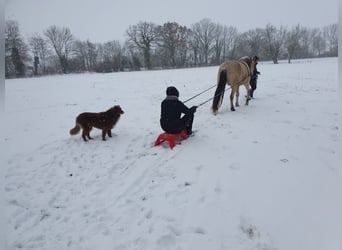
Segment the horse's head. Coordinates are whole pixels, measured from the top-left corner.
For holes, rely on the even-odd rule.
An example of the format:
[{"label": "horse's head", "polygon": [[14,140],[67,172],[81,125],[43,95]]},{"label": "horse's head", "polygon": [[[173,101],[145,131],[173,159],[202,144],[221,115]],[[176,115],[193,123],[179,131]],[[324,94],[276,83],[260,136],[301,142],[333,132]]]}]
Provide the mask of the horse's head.
[{"label": "horse's head", "polygon": [[255,67],[257,65],[259,61],[259,57],[257,56],[253,56],[253,58],[251,60],[250,71],[251,69],[251,75],[255,74],[254,73]]},{"label": "horse's head", "polygon": [[244,62],[250,67],[252,59],[248,56],[243,56],[245,57],[241,57],[239,60],[239,61],[243,61]]}]

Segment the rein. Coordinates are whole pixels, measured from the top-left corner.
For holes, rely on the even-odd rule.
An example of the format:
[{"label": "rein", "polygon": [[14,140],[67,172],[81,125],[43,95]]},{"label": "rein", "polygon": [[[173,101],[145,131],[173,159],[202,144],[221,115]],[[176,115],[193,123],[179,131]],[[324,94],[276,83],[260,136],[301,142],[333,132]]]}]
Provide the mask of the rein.
[{"label": "rein", "polygon": [[[191,100],[204,93],[217,86],[217,84],[214,85],[203,91],[198,94],[197,94],[190,98],[184,101],[183,103],[185,103]],[[215,96],[210,98],[196,106],[199,107],[214,99],[216,97],[222,94],[222,93],[220,93],[216,95]],[[232,88],[231,87],[227,88],[224,92],[223,90],[223,93],[230,89]]]},{"label": "rein", "polygon": [[190,98],[184,101],[183,103],[185,103],[189,101],[202,94],[206,92],[215,87],[216,87],[216,84],[203,91],[198,94],[197,94]]},{"label": "rein", "polygon": [[218,94],[211,98],[210,98],[196,106],[199,107],[214,99],[215,97],[220,95],[230,89],[231,87],[228,88],[224,90],[226,91],[222,91],[224,92]]}]

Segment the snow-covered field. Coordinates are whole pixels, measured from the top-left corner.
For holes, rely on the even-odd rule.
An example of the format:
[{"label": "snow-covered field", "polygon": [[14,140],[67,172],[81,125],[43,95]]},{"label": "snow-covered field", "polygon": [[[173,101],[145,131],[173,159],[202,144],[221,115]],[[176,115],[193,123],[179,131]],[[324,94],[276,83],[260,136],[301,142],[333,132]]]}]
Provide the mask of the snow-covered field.
[{"label": "snow-covered field", "polygon": [[[180,89],[180,100],[185,100],[215,84],[218,67],[156,71],[131,72],[107,74],[82,74],[11,80],[6,80],[5,103],[6,124],[2,149],[5,153],[4,162],[6,224],[8,249],[75,250],[161,250],[165,249],[188,250],[342,250],[341,209],[342,179],[338,153],[339,136],[338,117],[338,58],[295,60],[290,64],[281,61],[278,65],[267,62],[260,63],[258,68],[261,73],[254,99],[245,107],[243,98],[236,112],[230,112],[228,92],[216,117],[210,111],[211,102],[199,107],[194,122],[195,135],[171,150],[164,144],[154,148],[153,143],[161,131],[159,125],[160,103],[164,99],[166,86],[173,85]],[[100,130],[92,130],[93,141],[84,142],[80,135],[70,136],[68,131],[75,125],[75,118],[79,113],[104,111],[117,103],[126,112],[113,130],[113,137],[102,142]],[[190,107],[213,97],[213,89],[187,103]],[[241,88],[241,98],[246,91]]]}]

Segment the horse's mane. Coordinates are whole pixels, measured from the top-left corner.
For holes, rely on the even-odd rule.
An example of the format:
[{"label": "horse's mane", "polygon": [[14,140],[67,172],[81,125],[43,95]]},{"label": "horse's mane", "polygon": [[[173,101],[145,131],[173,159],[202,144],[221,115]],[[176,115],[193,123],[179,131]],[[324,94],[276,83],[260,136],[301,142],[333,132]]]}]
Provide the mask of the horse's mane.
[{"label": "horse's mane", "polygon": [[240,61],[243,61],[244,62],[250,67],[251,67],[252,59],[250,57],[246,56],[242,57],[238,60]]}]

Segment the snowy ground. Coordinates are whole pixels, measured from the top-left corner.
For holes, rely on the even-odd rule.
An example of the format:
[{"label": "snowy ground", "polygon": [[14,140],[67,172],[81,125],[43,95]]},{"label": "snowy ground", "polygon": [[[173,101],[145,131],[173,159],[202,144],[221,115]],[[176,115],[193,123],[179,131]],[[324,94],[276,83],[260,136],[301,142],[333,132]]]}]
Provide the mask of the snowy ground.
[{"label": "snowy ground", "polygon": [[[236,112],[230,112],[228,92],[216,117],[210,111],[211,102],[199,107],[194,122],[195,135],[171,150],[165,145],[153,147],[154,142],[161,130],[159,126],[160,105],[167,86],[174,85],[180,90],[180,99],[184,100],[215,84],[218,67],[157,71],[104,74],[84,74],[13,80],[6,81],[5,106],[6,124],[2,151],[5,150],[5,200],[8,249],[75,250],[118,250],[133,249],[160,250],[164,249],[191,250],[340,250],[342,236],[340,223],[342,179],[337,147],[339,143],[338,111],[337,58],[298,60],[290,64],[283,62],[277,65],[268,62],[260,63],[258,68],[261,73],[254,99],[246,107],[242,98]],[[114,136],[102,142],[100,130],[92,130],[93,140],[85,143],[79,135],[69,136],[69,130],[74,126],[75,118],[79,113],[87,111],[95,112],[104,111],[117,103],[126,112],[113,130]],[[214,88],[186,104],[190,106],[198,104],[213,96]],[[241,88],[241,96],[246,91]]]}]

